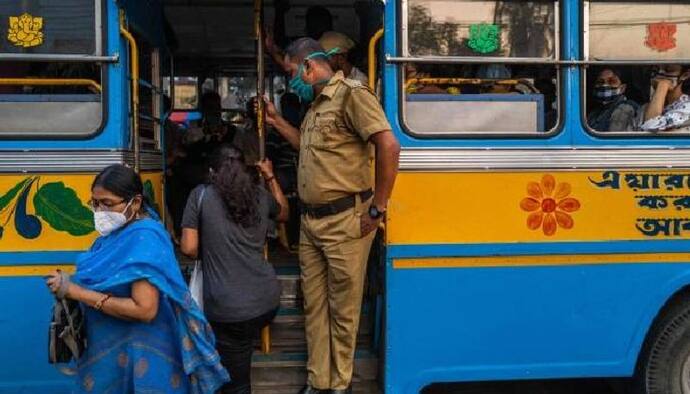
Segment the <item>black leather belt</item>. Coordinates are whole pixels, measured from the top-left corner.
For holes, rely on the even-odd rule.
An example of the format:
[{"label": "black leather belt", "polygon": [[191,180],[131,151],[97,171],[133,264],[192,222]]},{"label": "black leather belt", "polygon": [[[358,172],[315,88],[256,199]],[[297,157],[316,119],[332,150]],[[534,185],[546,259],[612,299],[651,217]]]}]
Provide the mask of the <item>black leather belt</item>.
[{"label": "black leather belt", "polygon": [[301,208],[302,214],[305,214],[317,219],[343,212],[355,206],[356,204],[356,197],[359,196],[361,202],[366,201],[373,196],[373,191],[369,188],[368,190],[332,201],[324,204],[311,204],[301,203]]}]

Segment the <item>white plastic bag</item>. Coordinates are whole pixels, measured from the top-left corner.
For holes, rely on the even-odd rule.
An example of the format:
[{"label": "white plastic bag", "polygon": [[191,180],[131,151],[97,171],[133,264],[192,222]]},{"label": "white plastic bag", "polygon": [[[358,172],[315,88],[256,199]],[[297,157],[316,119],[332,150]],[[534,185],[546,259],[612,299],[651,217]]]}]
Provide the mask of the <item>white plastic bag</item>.
[{"label": "white plastic bag", "polygon": [[204,310],[203,301],[203,275],[202,264],[201,260],[196,260],[194,268],[190,280],[189,287],[191,294],[191,296],[198,306],[202,311]]}]

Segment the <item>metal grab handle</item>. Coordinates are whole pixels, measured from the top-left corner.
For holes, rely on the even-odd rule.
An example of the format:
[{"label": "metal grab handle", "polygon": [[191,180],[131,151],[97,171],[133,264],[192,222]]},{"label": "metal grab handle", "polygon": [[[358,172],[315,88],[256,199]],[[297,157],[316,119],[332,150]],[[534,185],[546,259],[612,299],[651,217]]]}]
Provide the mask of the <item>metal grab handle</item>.
[{"label": "metal grab handle", "polygon": [[125,39],[129,42],[130,50],[132,89],[133,117],[132,131],[134,150],[134,170],[139,173],[140,167],[140,143],[138,127],[139,111],[139,58],[138,47],[135,39],[131,33],[127,30],[125,20],[125,14],[122,9],[120,12],[120,32]]},{"label": "metal grab handle", "polygon": [[53,78],[0,78],[0,85],[13,86],[88,86],[100,92],[102,91],[102,86],[94,80],[88,79],[67,78],[63,79]]},{"label": "metal grab handle", "polygon": [[376,87],[377,64],[376,53],[376,47],[378,42],[382,38],[384,33],[384,29],[380,28],[374,35],[371,39],[369,43],[368,76],[369,87],[374,91]]}]

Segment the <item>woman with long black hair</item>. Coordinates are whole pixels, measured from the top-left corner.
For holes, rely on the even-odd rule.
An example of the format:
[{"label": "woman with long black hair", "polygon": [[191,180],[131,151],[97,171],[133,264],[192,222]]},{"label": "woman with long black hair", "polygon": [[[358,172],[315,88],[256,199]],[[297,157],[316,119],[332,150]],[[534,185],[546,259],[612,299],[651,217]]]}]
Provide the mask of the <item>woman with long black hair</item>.
[{"label": "woman with long black hair", "polygon": [[201,257],[203,272],[203,299],[204,311],[216,335],[217,341],[216,346],[223,364],[230,371],[231,381],[221,389],[221,393],[251,393],[250,373],[254,339],[262,328],[274,318],[280,301],[280,287],[273,268],[264,258],[264,248],[270,220],[286,221],[288,217],[288,203],[273,173],[272,164],[267,160],[257,164],[258,169],[246,165],[243,155],[237,148],[224,144],[215,151],[210,160],[210,182],[193,190],[188,200],[183,218],[181,250],[187,255],[194,258]]},{"label": "woman with long black hair", "polygon": [[94,213],[94,225],[100,236],[88,251],[79,256],[76,263],[76,273],[71,277],[64,272],[54,271],[47,279],[47,284],[57,297],[72,299],[80,302],[84,310],[87,346],[77,362],[77,378],[76,393],[137,393],[150,392],[211,394],[229,378],[214,347],[214,335],[203,314],[193,301],[179,268],[169,236],[162,224],[150,217],[151,209],[145,198],[141,179],[135,171],[122,165],[113,165],[103,170],[92,183],[90,205]]}]

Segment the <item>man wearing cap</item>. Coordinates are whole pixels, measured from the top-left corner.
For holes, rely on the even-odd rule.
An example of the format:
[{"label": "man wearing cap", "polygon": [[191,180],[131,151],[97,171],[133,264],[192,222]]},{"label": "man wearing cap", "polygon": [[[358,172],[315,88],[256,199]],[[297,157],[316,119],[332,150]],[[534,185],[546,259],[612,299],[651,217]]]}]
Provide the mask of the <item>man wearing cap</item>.
[{"label": "man wearing cap", "polygon": [[[299,253],[305,313],[305,326],[309,356],[307,365],[308,381],[301,394],[350,394],[354,355],[368,254],[377,228],[383,217],[397,174],[400,146],[375,95],[358,81],[346,79],[341,71],[333,72],[327,54],[317,41],[303,37],[286,48],[285,64],[291,77],[290,87],[302,100],[311,104],[299,131],[280,116],[271,102],[266,105],[266,121],[299,150],[298,189],[302,207]],[[376,148],[376,178],[374,191],[369,151],[370,143]]]},{"label": "man wearing cap", "polygon": [[352,56],[352,51],[355,46],[354,41],[344,34],[333,31],[324,32],[319,41],[320,44],[327,53],[332,53],[329,60],[330,65],[334,71],[342,71],[346,78],[360,81],[363,85],[368,85],[368,76],[363,72],[353,65]]}]

